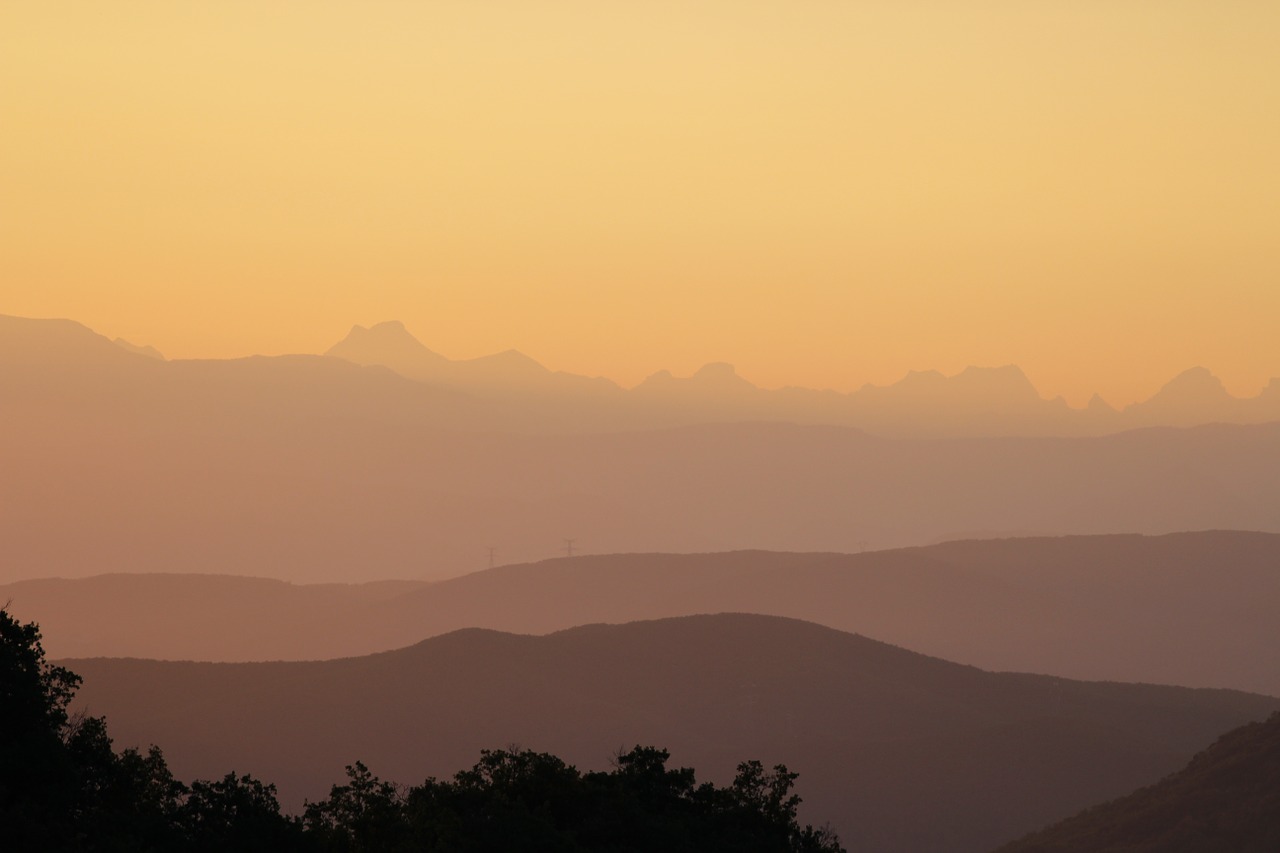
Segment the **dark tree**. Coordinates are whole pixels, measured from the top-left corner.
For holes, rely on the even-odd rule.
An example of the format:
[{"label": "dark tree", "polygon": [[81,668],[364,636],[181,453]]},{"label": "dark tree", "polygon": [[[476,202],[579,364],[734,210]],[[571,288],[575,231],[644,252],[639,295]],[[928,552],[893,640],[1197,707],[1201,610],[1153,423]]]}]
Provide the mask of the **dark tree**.
[{"label": "dark tree", "polygon": [[346,767],[348,784],[332,786],[329,799],[307,804],[303,821],[308,834],[322,849],[339,853],[369,853],[416,849],[407,845],[409,835],[404,816],[403,799],[397,787],[374,776],[362,762]]},{"label": "dark tree", "polygon": [[38,850],[49,844],[62,847],[73,841],[66,820],[75,802],[75,770],[65,744],[69,731],[68,705],[81,679],[65,669],[47,664],[36,624],[20,624],[5,610],[0,608],[0,826],[5,826],[9,849]]},{"label": "dark tree", "polygon": [[77,851],[136,851],[241,850],[286,851],[303,849],[300,824],[280,815],[273,789],[249,778],[230,775],[218,783],[195,782],[191,790],[171,775],[160,749],[114,751],[103,718],[69,715],[68,707],[80,682],[79,676],[46,662],[37,625],[17,623],[5,609],[0,609],[0,838],[6,853]]},{"label": "dark tree", "polygon": [[228,773],[223,779],[216,781],[197,781],[192,783],[188,796],[179,810],[179,820],[185,831],[188,849],[195,851],[242,851],[246,853],[273,853],[277,851],[298,849],[302,843],[302,825],[300,821],[282,818],[274,784],[264,784],[251,776]]}]

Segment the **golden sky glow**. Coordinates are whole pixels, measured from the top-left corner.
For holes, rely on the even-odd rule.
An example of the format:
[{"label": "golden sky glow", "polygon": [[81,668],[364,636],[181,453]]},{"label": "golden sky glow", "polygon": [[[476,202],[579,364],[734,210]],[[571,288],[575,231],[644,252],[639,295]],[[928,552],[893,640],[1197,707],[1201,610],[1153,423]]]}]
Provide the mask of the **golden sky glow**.
[{"label": "golden sky glow", "polygon": [[1095,389],[1117,405],[1147,396],[1180,369],[1203,363],[1235,393],[1253,395],[1280,366],[1280,2],[814,2],[530,2],[22,2],[0,8],[0,313],[69,317],[179,358],[325,350],[353,325],[399,318],[429,346],[454,358],[517,347],[551,367],[635,382],[660,367],[686,375],[708,360],[728,360],[757,384],[851,388],[898,379],[907,370],[1019,363],[1042,391],[1081,406]]}]

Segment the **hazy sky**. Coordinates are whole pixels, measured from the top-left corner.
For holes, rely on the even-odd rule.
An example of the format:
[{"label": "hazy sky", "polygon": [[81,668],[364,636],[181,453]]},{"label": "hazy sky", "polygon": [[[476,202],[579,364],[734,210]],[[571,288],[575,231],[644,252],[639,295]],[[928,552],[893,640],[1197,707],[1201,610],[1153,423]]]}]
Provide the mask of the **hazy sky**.
[{"label": "hazy sky", "polygon": [[686,375],[708,360],[729,360],[757,384],[850,388],[896,380],[907,370],[1019,363],[1043,392],[1081,405],[1095,389],[1117,405],[1148,395],[1180,369],[1203,363],[1239,394],[1253,394],[1280,369],[1280,9],[1273,0],[1003,2],[621,1],[80,2],[7,0],[0,9],[0,313],[73,317],[108,335],[155,345],[172,357],[324,350],[353,324],[400,318],[433,349],[460,358],[516,346],[549,366],[634,382],[660,367]]}]

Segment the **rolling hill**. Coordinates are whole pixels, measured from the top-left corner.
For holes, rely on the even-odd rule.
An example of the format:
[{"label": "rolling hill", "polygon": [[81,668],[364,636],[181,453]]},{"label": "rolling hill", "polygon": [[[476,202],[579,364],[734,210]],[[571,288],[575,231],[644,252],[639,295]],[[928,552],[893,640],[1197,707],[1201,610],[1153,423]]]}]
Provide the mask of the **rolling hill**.
[{"label": "rolling hill", "polygon": [[57,656],[129,656],[230,661],[331,658],[387,650],[460,628],[473,627],[541,634],[591,622],[619,622],[726,610],[794,617],[879,638],[910,649],[990,669],[1049,673],[1065,677],[1243,689],[1280,696],[1280,672],[1272,665],[1280,640],[1274,614],[1280,610],[1280,535],[1212,531],[1149,537],[1131,535],[960,541],[919,548],[851,554],[800,554],[757,552],[583,556],[485,570],[445,581],[299,585],[261,579],[195,575],[111,575],[80,579],[33,580],[0,586],[0,600],[11,601],[14,612],[44,625],[48,650]]},{"label": "rolling hill", "polygon": [[1071,681],[1043,676],[988,673],[804,622],[764,616],[720,615],[573,629],[538,638],[470,628],[379,655],[309,663],[210,664],[91,658],[64,662],[85,677],[77,706],[106,717],[118,746],[159,743],[179,777],[215,777],[232,769],[275,781],[289,807],[324,794],[345,765],[359,759],[382,777],[412,783],[470,766],[482,748],[512,745],[552,752],[579,766],[601,766],[608,756],[637,743],[670,747],[674,761],[723,781],[745,757],[784,763],[799,773],[805,821],[832,821],[851,850],[928,852],[981,850],[1169,773],[1220,732],[1280,709],[1280,700],[1235,692]]}]

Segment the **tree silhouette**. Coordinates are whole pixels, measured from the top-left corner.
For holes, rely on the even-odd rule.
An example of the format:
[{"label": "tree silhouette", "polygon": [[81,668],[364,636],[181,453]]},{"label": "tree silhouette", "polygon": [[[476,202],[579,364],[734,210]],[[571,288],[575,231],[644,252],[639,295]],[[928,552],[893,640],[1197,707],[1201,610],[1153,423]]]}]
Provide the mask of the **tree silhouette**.
[{"label": "tree silhouette", "polygon": [[190,790],[171,775],[160,749],[114,751],[103,718],[70,715],[67,710],[81,679],[71,671],[47,663],[37,625],[16,622],[6,609],[0,609],[0,835],[6,853],[77,851],[120,851],[259,850],[286,851],[303,849],[299,824],[280,814],[273,788],[233,774],[216,783],[195,782]]},{"label": "tree silhouette", "polygon": [[160,749],[114,751],[103,718],[70,715],[67,710],[81,679],[72,672],[47,663],[35,624],[21,624],[0,608],[0,846],[8,853],[79,851],[246,851],[250,853],[359,853],[519,851],[668,851],[674,853],[831,853],[842,850],[834,834],[797,823],[796,775],[780,764],[768,771],[757,761],[744,762],[730,787],[698,784],[691,768],[668,769],[668,751],[643,745],[616,756],[611,771],[582,773],[552,754],[515,749],[483,751],[477,764],[444,782],[433,778],[406,790],[376,777],[359,761],[347,768],[347,783],[333,786],[327,799],[307,804],[302,819],[281,815],[274,786],[231,772],[218,781],[194,781],[189,788],[171,775]]}]

